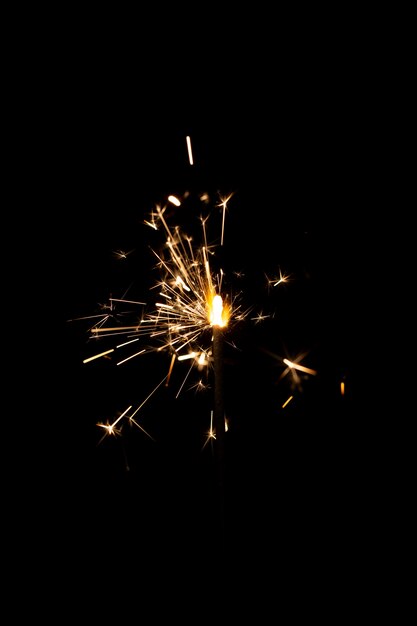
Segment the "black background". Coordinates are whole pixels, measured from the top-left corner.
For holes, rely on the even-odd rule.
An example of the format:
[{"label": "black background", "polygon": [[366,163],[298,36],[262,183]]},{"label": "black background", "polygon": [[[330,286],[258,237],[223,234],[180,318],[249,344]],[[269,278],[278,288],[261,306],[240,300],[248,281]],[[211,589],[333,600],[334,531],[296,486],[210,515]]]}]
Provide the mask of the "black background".
[{"label": "black background", "polygon": [[[381,146],[378,103],[367,64],[343,56],[314,63],[305,57],[268,74],[224,71],[221,76],[201,70],[202,80],[188,83],[189,72],[168,71],[170,83],[158,78],[151,86],[138,70],[132,77],[131,66],[68,54],[26,83],[32,105],[20,108],[25,134],[26,189],[32,202],[23,222],[32,250],[22,278],[28,291],[24,317],[31,330],[26,336],[29,358],[16,366],[30,405],[19,423],[20,520],[28,515],[27,542],[35,571],[45,553],[51,574],[75,566],[80,576],[115,584],[122,571],[134,571],[136,579],[161,580],[162,572],[214,570],[219,585],[238,572],[280,564],[292,578],[301,567],[310,581],[318,567],[326,569],[328,578],[364,556],[363,545],[373,545],[374,506],[380,487],[373,437],[375,416],[366,412],[359,396],[358,360],[367,318],[364,287],[372,270],[363,263],[365,246],[375,223],[372,199],[379,175],[375,156]],[[144,407],[142,422],[154,441],[138,429],[124,429],[122,437],[102,440],[97,421],[111,421],[130,404],[139,405],[168,372],[169,356],[162,354],[140,357],[122,369],[110,359],[81,363],[93,350],[81,317],[96,313],[101,304],[131,288],[138,299],[147,301],[154,281],[153,232],[144,223],[155,205],[187,190],[193,199],[199,192],[233,194],[227,215],[222,261],[232,277],[234,271],[244,273],[243,296],[256,313],[274,314],[263,322],[239,325],[229,336],[238,349],[227,346],[224,365],[225,403],[231,429],[226,433],[225,516],[219,515],[215,457],[210,446],[204,446],[212,405],[210,394],[201,396],[186,388],[178,398],[174,397],[184,375],[176,370],[170,388],[161,388]],[[285,410],[281,406],[292,392],[279,357],[295,358],[305,352],[303,363],[318,373],[306,378]],[[184,230],[199,233],[198,215],[191,202],[174,217]],[[291,282],[268,292],[265,279],[281,271],[291,275]],[[185,136],[191,136],[195,165],[189,166]],[[124,263],[116,258],[116,250],[131,251]],[[209,224],[220,224],[220,214],[213,214]],[[339,393],[342,379],[347,392]]]},{"label": "black background", "polygon": [[[230,513],[227,523],[233,538],[236,528],[253,542],[260,531],[272,534],[272,511],[292,510],[287,521],[331,507],[345,505],[350,480],[358,479],[355,455],[361,447],[359,417],[352,412],[354,394],[355,310],[354,273],[358,209],[355,205],[361,185],[356,142],[340,113],[330,113],[318,105],[306,121],[300,109],[246,128],[243,120],[207,128],[203,122],[189,127],[161,120],[148,129],[145,120],[136,125],[121,107],[89,116],[79,114],[64,134],[67,150],[59,186],[65,189],[56,208],[61,237],[53,260],[57,292],[62,300],[57,361],[60,373],[54,430],[60,443],[53,445],[52,459],[58,452],[58,468],[76,504],[87,494],[87,510],[104,534],[114,518],[121,527],[123,518],[153,534],[157,525],[168,546],[173,541],[197,543],[218,533],[213,495],[213,459],[208,447],[202,450],[213,404],[209,394],[203,400],[190,391],[191,379],[178,400],[174,397],[188,366],[174,375],[170,389],[156,393],[144,410],[144,427],[156,437],[155,443],[138,431],[99,443],[101,434],[96,421],[111,421],[129,404],[140,404],[167,372],[170,355],[146,356],[119,368],[112,361],[82,365],[82,359],[98,350],[88,342],[87,324],[76,318],[96,313],[111,295],[121,297],[128,286],[135,299],[148,301],[156,276],[151,248],[159,244],[145,223],[156,203],[164,204],[168,194],[190,191],[191,199],[171,219],[198,240],[200,208],[194,199],[200,191],[208,191],[214,205],[219,195],[233,192],[226,218],[222,260],[229,273],[241,272],[245,278],[235,282],[254,312],[272,315],[261,324],[249,320],[229,333],[238,349],[227,348],[225,366],[226,409],[232,427],[227,434]],[[279,408],[292,392],[289,378],[278,381],[283,369],[279,356],[294,358],[305,352],[303,363],[317,371],[317,376],[309,377],[286,410]],[[292,279],[280,289],[267,290],[266,277],[277,276],[280,269]],[[209,223],[216,237],[220,236],[221,214],[214,210]],[[195,165],[189,165],[185,137],[191,136]],[[117,250],[130,251],[124,266],[113,252]],[[340,381],[346,384],[346,397],[340,397]]]}]

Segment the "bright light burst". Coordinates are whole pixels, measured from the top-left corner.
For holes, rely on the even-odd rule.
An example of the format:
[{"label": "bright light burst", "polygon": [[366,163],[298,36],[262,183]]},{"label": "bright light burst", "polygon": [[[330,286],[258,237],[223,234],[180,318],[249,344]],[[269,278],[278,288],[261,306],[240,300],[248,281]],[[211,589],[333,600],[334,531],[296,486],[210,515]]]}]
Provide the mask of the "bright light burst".
[{"label": "bright light burst", "polygon": [[[224,271],[220,268],[217,274],[213,273],[210,261],[214,253],[214,245],[209,245],[207,238],[206,223],[209,217],[200,217],[203,236],[202,244],[197,249],[192,246],[192,237],[183,233],[179,227],[170,228],[165,217],[166,207],[162,208],[158,205],[145,222],[155,230],[164,230],[166,237],[164,247],[161,252],[152,249],[161,277],[152,289],[157,291],[157,298],[152,311],[144,313],[135,324],[129,325],[107,326],[110,316],[102,317],[90,330],[93,337],[125,334],[131,342],[146,336],[157,344],[145,348],[136,354],[151,350],[169,350],[177,360],[193,359],[199,367],[210,362],[211,352],[211,330],[213,323],[213,312],[220,297],[222,302],[221,325],[226,326],[231,322],[243,320],[249,312],[242,312],[241,307],[237,302],[239,295],[224,294],[220,296],[223,290]],[[117,302],[126,303],[132,302],[121,297]],[[120,349],[128,344],[124,343],[115,347]],[[226,208],[226,202],[222,200],[223,212]],[[202,340],[208,336],[209,342]]]},{"label": "bright light burst", "polygon": [[[158,271],[158,280],[150,289],[156,294],[152,304],[125,298],[110,298],[108,305],[101,305],[102,313],[81,318],[94,321],[88,332],[91,339],[116,338],[116,345],[84,359],[83,363],[90,363],[111,354],[118,366],[150,352],[168,352],[171,356],[168,373],[136,409],[129,407],[113,423],[97,424],[105,431],[104,435],[119,435],[121,422],[123,418],[144,430],[133,417],[158,388],[164,383],[168,386],[175,363],[189,362],[189,366],[175,397],[182,392],[193,369],[209,371],[213,364],[213,325],[227,330],[247,318],[252,307],[242,310],[241,291],[234,293],[226,289],[227,276],[222,268],[212,269],[216,261],[216,250],[224,244],[225,216],[228,205],[233,193],[225,197],[220,196],[214,207],[221,210],[220,242],[210,243],[208,236],[209,218],[213,218],[213,213],[198,217],[201,228],[201,240],[199,246],[195,245],[193,239],[178,226],[171,227],[168,223],[167,208],[172,205],[180,208],[182,200],[176,196],[169,196],[166,205],[156,205],[144,223],[153,230],[164,233],[164,242],[161,249],[150,248],[157,261],[154,269]],[[211,388],[200,376],[199,382],[188,386],[196,392]],[[200,201],[207,206],[208,195],[200,195]],[[253,318],[257,323],[266,317],[262,314]],[[123,258],[119,250],[116,258]],[[235,271],[233,278],[240,275]]]},{"label": "bright light burst", "polygon": [[[189,203],[192,199],[188,191],[181,197],[174,194],[167,196],[165,204],[156,204],[143,224],[163,236],[157,247],[149,247],[156,261],[157,281],[149,290],[155,294],[150,303],[127,298],[127,291],[118,298],[110,297],[97,314],[76,318],[90,322],[89,338],[97,341],[110,340],[117,343],[84,359],[85,364],[109,358],[119,366],[151,352],[161,352],[170,354],[168,372],[137,407],[130,406],[113,421],[97,424],[104,432],[103,437],[121,435],[123,423],[127,422],[143,431],[149,438],[154,439],[138,422],[136,415],[162,385],[169,386],[175,364],[187,362],[188,367],[176,394],[176,398],[186,389],[201,392],[211,388],[208,373],[214,367],[213,344],[213,328],[222,328],[228,338],[230,329],[247,318],[256,325],[272,316],[261,311],[249,315],[255,307],[242,308],[241,291],[234,292],[234,285],[219,263],[216,252],[224,246],[226,213],[233,193],[224,196],[218,192],[214,208],[210,208],[210,194],[202,193],[193,200],[199,202],[199,207],[193,206],[193,214],[201,227],[201,238],[199,244],[178,225],[170,226],[170,218],[178,214],[185,200]],[[293,387],[299,386],[300,380],[296,370],[311,374],[316,373],[294,362],[283,359],[286,369],[280,378],[291,372]],[[278,277],[266,277],[268,290],[287,282],[290,278],[279,269]],[[113,256],[118,260],[126,260],[135,250],[113,250]],[[209,238],[209,227],[216,216],[220,222],[214,240]],[[205,443],[216,438],[212,412],[210,429]],[[200,372],[198,383],[188,382],[192,370]],[[186,137],[190,166],[193,162],[191,140]],[[235,270],[231,274],[232,279],[241,279],[244,274]],[[227,341],[233,349],[239,349],[235,342]],[[227,431],[227,420],[225,416],[225,427]]]}]

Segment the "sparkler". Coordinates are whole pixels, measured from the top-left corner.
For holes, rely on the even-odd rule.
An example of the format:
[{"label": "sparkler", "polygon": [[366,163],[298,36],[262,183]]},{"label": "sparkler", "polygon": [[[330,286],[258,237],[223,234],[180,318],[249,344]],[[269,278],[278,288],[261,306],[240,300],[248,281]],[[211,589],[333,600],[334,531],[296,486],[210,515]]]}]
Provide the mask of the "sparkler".
[{"label": "sparkler", "polygon": [[[145,377],[135,376],[135,393],[141,397],[126,400],[118,415],[98,418],[98,446],[104,440],[110,441],[123,435],[126,427],[130,427],[153,448],[158,439],[152,426],[146,425],[144,408],[151,405],[164,388],[172,390],[175,398],[187,393],[210,392],[211,409],[203,419],[210,420],[210,431],[202,434],[201,458],[211,460],[213,450],[217,482],[216,501],[216,532],[225,538],[225,498],[227,491],[225,453],[232,451],[224,445],[229,443],[227,429],[227,377],[227,361],[224,356],[229,345],[234,350],[235,325],[247,321],[258,330],[270,316],[267,307],[262,308],[261,303],[247,307],[240,303],[245,292],[240,289],[240,275],[222,264],[222,249],[229,235],[226,219],[232,196],[219,194],[214,196],[187,193],[167,196],[147,214],[142,226],[147,232],[156,278],[146,296],[136,294],[134,282],[125,292],[116,293],[101,305],[97,315],[85,316],[90,341],[88,352],[83,362],[87,368],[95,368],[101,362],[114,364],[117,370],[127,370],[134,364],[139,366],[151,356],[157,358],[163,371],[148,385],[144,383]],[[277,380],[290,384],[291,394],[273,404],[279,414],[283,408],[284,420],[298,411],[297,393],[306,378],[318,374],[303,357],[293,353],[286,358],[276,357],[283,372]],[[119,267],[135,262],[134,246],[121,244],[113,247],[113,262]],[[268,273],[265,284],[269,291],[279,291],[289,278],[280,268],[278,274]],[[249,443],[252,451],[254,441],[252,430],[261,433],[259,415],[248,411],[247,418],[251,428]],[[181,228],[183,209],[192,209],[196,228],[190,223],[191,234]],[[257,389],[252,377],[254,366],[249,361],[250,392],[257,402]],[[190,166],[194,163],[190,143],[187,137]],[[339,393],[343,396],[346,390],[342,381]],[[234,402],[242,402],[242,394],[235,397]],[[251,454],[245,456],[245,464],[251,462]],[[253,462],[254,472],[259,471]]]},{"label": "sparkler", "polygon": [[[117,367],[151,352],[168,353],[170,357],[168,372],[157,386],[137,408],[131,407],[111,423],[98,423],[99,428],[105,428],[105,434],[116,436],[122,434],[122,421],[137,426],[152,438],[133,418],[162,384],[170,385],[175,364],[187,361],[190,365],[176,394],[176,399],[183,390],[193,369],[207,373],[190,389],[203,390],[210,388],[209,371],[214,371],[214,427],[211,432],[215,440],[219,466],[223,465],[226,424],[223,383],[223,355],[225,335],[233,326],[248,318],[255,326],[271,316],[262,311],[250,316],[253,306],[242,309],[241,291],[234,293],[226,290],[228,276],[222,268],[213,269],[217,250],[224,245],[226,211],[233,194],[225,196],[219,194],[214,208],[220,210],[221,225],[217,243],[209,243],[209,218],[213,220],[213,212],[197,215],[201,228],[201,240],[199,245],[195,245],[193,237],[185,233],[178,225],[169,226],[169,215],[175,214],[171,207],[181,207],[185,201],[195,200],[186,192],[183,197],[169,195],[165,204],[157,204],[143,224],[166,237],[162,249],[149,248],[157,261],[154,269],[158,270],[158,281],[150,288],[157,293],[156,302],[148,308],[147,302],[128,298],[126,292],[120,297],[110,297],[107,303],[100,306],[102,312],[75,319],[92,322],[89,331],[90,339],[103,341],[116,340],[117,343],[84,359],[83,364],[92,363],[104,358],[115,360]],[[268,289],[288,282],[289,277],[279,270],[279,277],[265,277]],[[284,359],[287,368],[282,376],[290,372],[297,381],[296,370],[302,367]],[[114,254],[119,261],[125,261],[134,251],[117,250]],[[209,201],[209,194],[200,194],[197,199],[206,208]],[[237,271],[234,276],[242,277]]]},{"label": "sparkler", "polygon": [[[115,358],[117,366],[150,352],[168,352],[170,356],[169,370],[163,381],[167,387],[170,383],[175,363],[190,361],[190,366],[177,392],[176,397],[182,392],[192,369],[196,368],[200,371],[213,369],[214,373],[214,434],[220,460],[223,456],[225,421],[223,398],[223,334],[230,321],[236,323],[246,318],[250,309],[242,311],[239,301],[240,293],[235,294],[225,293],[225,274],[222,268],[215,272],[212,267],[212,260],[215,256],[216,245],[208,242],[208,220],[211,215],[199,216],[202,233],[202,240],[200,246],[193,245],[193,238],[183,232],[179,226],[170,227],[168,220],[168,206],[180,207],[188,194],[183,198],[171,195],[165,205],[157,205],[144,224],[156,231],[162,231],[166,237],[162,251],[150,248],[157,260],[156,267],[159,271],[159,280],[151,289],[157,292],[157,300],[149,311],[145,302],[127,299],[127,294],[119,298],[110,298],[102,313],[81,318],[94,322],[89,329],[90,339],[119,339],[117,345],[83,359],[85,364],[104,358]],[[121,435],[121,418],[137,425],[132,418],[145,403],[136,408],[131,407],[110,424],[98,424],[109,435]],[[224,240],[225,215],[231,195],[226,197],[220,196],[216,207],[221,209],[221,228],[220,247]],[[201,379],[194,388],[206,390],[210,385]],[[144,339],[148,342],[136,351],[131,349]],[[117,259],[126,259],[126,253],[117,252]],[[202,203],[207,204],[207,194],[199,197]]]},{"label": "sparkler", "polygon": [[214,375],[215,381],[214,408],[216,443],[219,498],[219,502],[220,518],[222,526],[222,537],[224,530],[223,524],[224,520],[224,448],[225,426],[223,389],[223,329],[225,322],[223,319],[223,303],[220,295],[215,295],[213,299],[212,312],[213,338]]},{"label": "sparkler", "polygon": [[[236,324],[248,319],[256,326],[271,316],[263,311],[253,313],[254,306],[243,307],[241,300],[242,291],[230,288],[229,275],[219,263],[216,253],[224,246],[226,213],[233,194],[224,195],[217,193],[214,207],[210,208],[210,196],[206,193],[194,196],[187,192],[181,196],[169,195],[161,204],[156,204],[143,223],[156,234],[163,234],[163,243],[149,248],[159,277],[149,290],[154,295],[151,303],[130,297],[129,289],[119,297],[110,297],[99,313],[79,318],[88,321],[89,339],[111,344],[84,359],[83,363],[92,364],[104,359],[110,359],[119,367],[151,353],[169,355],[167,372],[153,389],[136,405],[130,404],[111,422],[97,422],[102,434],[99,443],[107,436],[122,436],[124,423],[139,428],[142,433],[155,442],[154,436],[140,423],[139,414],[145,405],[162,386],[172,386],[174,369],[187,363],[188,368],[175,394],[176,399],[186,388],[198,391],[210,389],[210,374],[214,374],[213,406],[210,422],[210,430],[202,451],[210,439],[214,448],[217,467],[219,511],[224,536],[225,441],[227,426],[224,397],[224,350],[226,341],[233,349],[235,344],[226,340]],[[171,219],[180,213],[182,207],[188,204],[193,210],[193,214],[201,228],[201,239],[199,244],[177,224],[171,225]],[[297,383],[297,371],[313,374],[298,363],[283,359],[286,369],[283,376],[289,372]],[[273,278],[265,276],[268,290],[287,282],[289,277],[279,270],[279,275]],[[112,256],[119,262],[128,262],[135,252],[129,248],[127,252],[118,248]],[[215,238],[211,237],[211,225],[215,217],[219,218],[220,225]],[[199,371],[200,377],[197,383],[187,385],[191,371]],[[190,166],[193,162],[190,138],[186,137]],[[242,276],[234,271],[233,278]]]}]

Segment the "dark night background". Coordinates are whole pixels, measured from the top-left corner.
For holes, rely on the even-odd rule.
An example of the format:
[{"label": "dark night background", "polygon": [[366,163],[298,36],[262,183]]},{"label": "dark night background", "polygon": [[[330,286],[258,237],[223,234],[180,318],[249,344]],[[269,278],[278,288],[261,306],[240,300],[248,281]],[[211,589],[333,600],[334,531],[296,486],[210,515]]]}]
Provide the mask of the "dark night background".
[{"label": "dark night background", "polygon": [[[381,488],[379,453],[375,450],[374,415],[365,413],[358,395],[359,375],[357,357],[361,350],[366,306],[355,281],[363,268],[365,244],[372,224],[370,200],[378,177],[374,157],[380,146],[378,108],[365,61],[353,65],[342,53],[336,61],[314,65],[305,59],[296,72],[281,71],[279,87],[257,75],[240,80],[233,74],[209,78],[193,87],[182,84],[180,98],[161,81],[154,90],[120,65],[62,57],[56,68],[35,81],[38,106],[31,109],[29,148],[25,156],[33,166],[32,188],[39,208],[28,220],[37,232],[37,265],[28,270],[44,342],[37,338],[28,368],[33,408],[23,444],[30,449],[21,495],[31,520],[27,554],[36,553],[32,568],[44,557],[51,576],[74,566],[81,577],[114,585],[125,570],[160,586],[165,576],[215,570],[219,586],[235,575],[250,576],[264,568],[285,570],[287,583],[299,576],[313,582],[320,569],[327,589],[343,594],[337,581],[354,566],[360,578],[368,567],[375,567],[375,520]],[[139,405],[167,372],[169,356],[147,355],[119,368],[110,360],[81,364],[93,350],[83,321],[67,321],[97,312],[97,307],[111,296],[120,297],[133,280],[135,299],[149,301],[149,285],[154,283],[152,230],[143,225],[151,210],[169,195],[187,192],[233,193],[225,222],[224,267],[244,274],[243,295],[256,312],[275,313],[261,324],[245,321],[231,338],[239,349],[226,348],[224,366],[225,406],[231,429],[226,434],[224,543],[218,515],[215,464],[209,445],[202,450],[212,407],[210,397],[187,390],[174,398],[184,375],[176,371],[172,387],[158,391],[143,408],[143,425],[155,441],[136,428],[98,444],[101,434],[95,423],[113,419],[130,404]],[[307,378],[286,409],[280,407],[290,394],[289,378],[278,380],[283,368],[271,354],[293,357],[305,352],[303,364],[316,370],[318,375]],[[198,217],[190,204],[172,221],[200,236]],[[276,276],[280,268],[292,281],[267,293],[265,275]],[[191,136],[195,166],[187,163],[186,136]],[[133,251],[123,263],[115,258],[115,250]],[[220,217],[208,220],[217,237]],[[346,395],[340,395],[340,381],[345,380]]]},{"label": "dark night background", "polygon": [[[353,411],[355,383],[352,367],[355,345],[352,277],[355,224],[354,198],[358,193],[354,138],[335,113],[311,112],[309,121],[293,110],[285,123],[278,120],[245,128],[244,121],[206,127],[204,121],[184,126],[157,121],[149,130],[144,123],[130,125],[133,112],[115,115],[117,122],[108,123],[110,112],[104,109],[101,114],[73,121],[73,130],[66,135],[69,153],[77,155],[63,175],[68,190],[59,208],[64,239],[59,251],[58,279],[63,300],[58,362],[62,371],[55,429],[65,456],[57,462],[67,491],[69,512],[74,509],[104,538],[111,527],[122,538],[125,525],[157,545],[155,550],[180,550],[218,543],[215,499],[215,469],[209,446],[202,451],[212,406],[209,393],[202,397],[189,390],[192,378],[177,401],[174,396],[189,366],[176,366],[170,390],[161,389],[143,409],[143,426],[157,438],[155,443],[138,430],[97,445],[101,434],[95,422],[116,417],[128,404],[138,405],[167,372],[170,355],[144,356],[118,369],[111,360],[82,365],[82,359],[100,349],[87,342],[86,322],[66,320],[95,313],[108,296],[121,297],[128,285],[134,284],[126,297],[148,301],[153,295],[147,291],[158,276],[148,247],[159,239],[143,223],[155,205],[171,193],[209,191],[215,204],[217,191],[234,194],[228,206],[225,228],[224,262],[230,271],[243,272],[244,304],[254,305],[254,313],[273,313],[275,317],[258,324],[247,321],[230,333],[239,350],[227,349],[224,366],[226,411],[232,425],[227,434],[227,547],[244,544],[249,552],[277,541],[276,524],[296,534],[307,550],[311,533],[337,534],[352,514],[352,503],[358,495],[361,447],[359,418]],[[277,383],[283,368],[270,354],[295,356],[305,351],[304,364],[317,370],[317,376],[307,378],[286,410],[279,408],[291,392],[289,377]],[[200,240],[199,204],[179,209],[172,221]],[[288,284],[267,292],[265,275],[276,276],[280,268],[292,278]],[[220,234],[220,213],[214,212],[208,223],[216,237]],[[195,165],[188,165],[185,137],[191,135]],[[115,258],[114,250],[133,251],[123,263]],[[340,395],[340,381],[346,383],[346,397]]]}]

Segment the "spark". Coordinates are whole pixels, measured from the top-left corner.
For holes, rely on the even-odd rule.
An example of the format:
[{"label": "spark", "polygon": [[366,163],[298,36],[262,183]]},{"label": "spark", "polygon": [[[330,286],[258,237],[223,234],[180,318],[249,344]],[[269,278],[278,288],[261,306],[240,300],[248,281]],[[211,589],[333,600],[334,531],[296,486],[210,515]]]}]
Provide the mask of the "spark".
[{"label": "spark", "polygon": [[129,421],[135,425],[151,439],[155,442],[155,439],[140,425],[137,421],[132,418],[134,417],[129,417]]},{"label": "spark", "polygon": [[130,325],[128,326],[106,327],[94,328],[90,331],[93,333],[99,334],[100,333],[107,333],[112,331],[116,331],[120,332],[128,330],[137,330],[138,326],[136,325]]},{"label": "spark", "polygon": [[204,391],[210,388],[210,385],[204,383],[201,379],[191,387],[191,389],[195,389],[197,391],[195,392]]},{"label": "spark", "polygon": [[178,207],[181,205],[181,201],[175,196],[174,195],[170,195],[167,200],[173,204]]},{"label": "spark", "polygon": [[114,352],[114,349],[110,349],[108,350],[103,352],[95,355],[91,357],[84,359],[83,362],[84,364],[94,360],[102,357],[110,353]]},{"label": "spark", "polygon": [[[97,423],[97,427],[98,426],[105,429],[105,432],[99,443],[108,435],[120,435],[122,431],[121,427],[117,428],[117,424],[125,417],[132,407],[131,405],[112,423]],[[156,440],[134,419],[134,417],[163,383],[166,379],[166,375],[158,384],[148,395],[145,399],[135,410],[128,418],[130,423],[136,426],[150,438],[154,441]]]},{"label": "spark", "polygon": [[194,164],[193,157],[192,153],[191,140],[190,136],[186,136],[186,141],[188,153],[189,160],[189,164],[192,165]]},{"label": "spark", "polygon": [[224,236],[225,220],[225,215],[227,207],[227,205],[229,201],[233,195],[233,192],[226,197],[221,197],[220,201],[217,205],[217,206],[222,208],[222,218],[221,239],[221,245],[223,245]]},{"label": "spark", "polygon": [[117,423],[123,419],[123,418],[131,408],[130,406],[111,424],[107,423],[106,424],[102,423],[97,423],[97,426],[105,430],[103,437],[99,440],[99,445],[103,439],[107,436],[111,435],[116,436],[121,434],[121,429],[116,428]]},{"label": "spark", "polygon": [[196,353],[195,352],[191,352],[191,353],[184,355],[179,356],[178,359],[180,361],[191,359],[193,359],[196,357]]},{"label": "spark", "polygon": [[166,379],[165,385],[168,386],[169,384],[169,382],[173,368],[176,357],[176,353],[172,354],[169,370]]},{"label": "spark", "polygon": [[159,388],[165,381],[167,377],[166,375],[158,384],[148,395],[145,399],[137,408],[132,415],[132,417],[141,409],[150,398]]},{"label": "spark", "polygon": [[207,437],[202,448],[202,450],[206,447],[207,443],[211,440],[216,439],[215,430],[214,432],[213,425],[213,411],[211,411],[210,427],[208,433],[207,432]]},{"label": "spark", "polygon": [[302,372],[306,374],[315,375],[317,374],[317,371],[310,368],[304,366],[299,363],[305,356],[305,354],[301,354],[293,361],[283,357],[282,361],[287,367],[282,373],[279,378],[279,381],[289,374],[291,374],[291,385],[293,389],[298,388],[296,389],[302,390],[302,382],[298,372]]},{"label": "spark", "polygon": [[313,375],[317,375],[317,371],[307,367],[301,365],[296,362],[293,362],[285,358],[284,357],[283,362],[291,369],[296,369],[303,372]]},{"label": "spark", "polygon": [[255,324],[257,324],[272,316],[268,315],[264,315],[263,312],[261,312],[256,316],[251,318],[251,320],[255,321]]},{"label": "spark", "polygon": [[126,327],[118,326],[111,329],[107,326],[105,326],[110,320],[118,321],[130,314],[131,312],[127,310],[118,311],[116,303],[121,304],[132,304],[136,306],[146,306],[146,303],[135,300],[128,300],[124,298],[116,298],[110,297],[106,303],[99,303],[98,306],[104,313],[96,314],[74,318],[67,320],[69,322],[85,320],[96,320],[93,325],[89,330],[92,338],[96,339],[99,332],[104,327],[107,334],[112,331],[116,333],[120,333],[126,330]]},{"label": "spark", "polygon": [[186,381],[192,370],[193,366],[193,364],[192,363],[185,377],[184,378],[182,383],[176,395],[176,398],[178,398],[183,388]]},{"label": "spark", "polygon": [[295,359],[291,360],[287,358],[284,358],[274,353],[267,349],[263,348],[262,350],[278,361],[286,366],[280,375],[278,381],[280,381],[287,376],[291,374],[291,385],[292,389],[298,388],[300,391],[302,387],[302,381],[298,373],[298,372],[302,372],[305,374],[316,375],[317,371],[311,368],[306,367],[300,364],[300,361],[305,358],[307,353],[299,354]]},{"label": "spark", "polygon": [[130,300],[114,298],[109,298],[110,302],[116,302],[129,303],[137,305],[146,305],[146,303],[145,302]]},{"label": "spark", "polygon": [[126,347],[124,346],[129,345],[138,341],[139,339],[140,338],[135,338],[131,340],[130,340],[116,346],[117,350],[118,349],[122,347]]},{"label": "spark", "polygon": [[113,254],[118,260],[127,259],[128,255],[130,255],[133,251],[134,250],[126,251],[128,252],[121,250],[115,250],[113,253]]},{"label": "spark", "polygon": [[289,397],[284,403],[281,408],[285,408],[288,404],[293,398],[293,397],[291,394]]},{"label": "spark", "polygon": [[273,286],[274,287],[275,287],[283,283],[287,283],[290,279],[290,275],[288,274],[283,274],[280,268],[279,271],[279,277],[274,277],[276,278],[271,279],[266,275],[267,280],[268,284]]},{"label": "spark", "polygon": [[129,356],[122,360],[118,362],[117,361],[117,365],[120,365],[131,359],[144,353],[145,351],[145,349],[143,349],[138,352]]}]

